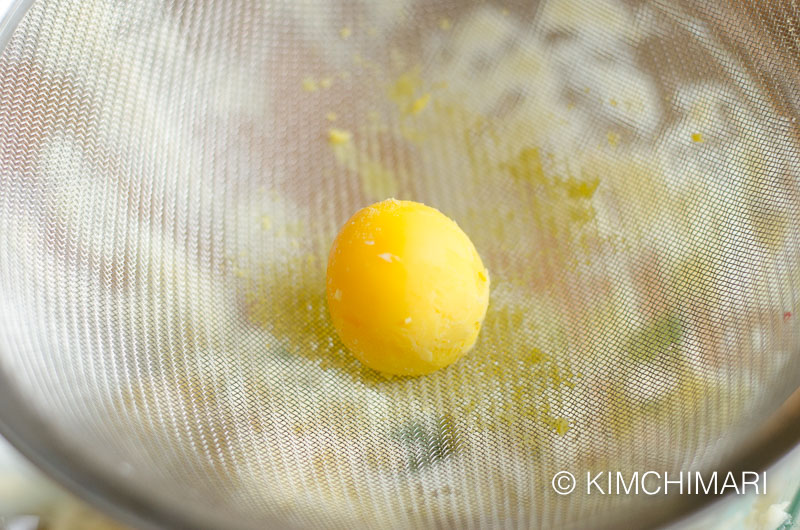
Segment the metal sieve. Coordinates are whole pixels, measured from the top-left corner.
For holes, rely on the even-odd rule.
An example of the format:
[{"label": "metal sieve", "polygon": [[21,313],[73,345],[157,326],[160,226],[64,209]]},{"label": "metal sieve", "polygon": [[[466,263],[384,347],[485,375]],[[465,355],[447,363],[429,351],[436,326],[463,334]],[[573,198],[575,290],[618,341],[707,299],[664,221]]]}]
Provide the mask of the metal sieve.
[{"label": "metal sieve", "polygon": [[[800,159],[798,155],[798,11],[795,2],[654,0],[420,1],[35,0],[17,2],[0,26],[0,418],[2,434],[58,480],[132,525],[158,527],[503,528],[644,527],[667,522],[716,497],[709,495],[597,495],[581,489],[561,496],[551,487],[555,473],[759,471],[799,439],[796,407],[779,421],[779,407],[800,384]],[[388,196],[425,202],[455,219],[474,242],[493,278],[489,310],[475,350],[447,369],[419,378],[386,378],[363,367],[340,345],[324,304],[326,253],[340,225],[358,208]]]}]

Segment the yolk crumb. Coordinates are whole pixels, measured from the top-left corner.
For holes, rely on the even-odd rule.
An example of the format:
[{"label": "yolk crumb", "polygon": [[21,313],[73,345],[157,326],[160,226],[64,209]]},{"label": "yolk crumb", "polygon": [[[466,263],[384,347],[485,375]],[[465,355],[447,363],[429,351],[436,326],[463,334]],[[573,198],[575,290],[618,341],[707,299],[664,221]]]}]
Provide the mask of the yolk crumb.
[{"label": "yolk crumb", "polygon": [[339,145],[347,143],[351,140],[352,136],[350,132],[342,129],[333,128],[329,130],[328,138],[330,143],[335,145]]},{"label": "yolk crumb", "polygon": [[693,133],[691,136],[692,141],[696,143],[701,143],[705,140],[704,139],[701,133]]},{"label": "yolk crumb", "polygon": [[309,77],[304,79],[303,84],[303,89],[308,92],[313,92],[317,90],[318,86],[316,82],[313,78]]},{"label": "yolk crumb", "polygon": [[431,96],[430,92],[418,98],[410,105],[409,110],[409,114],[417,114],[424,110],[430,101]]},{"label": "yolk crumb", "polygon": [[352,32],[352,30],[348,27],[345,27],[341,28],[340,33],[341,38],[346,40],[347,39],[351,36]]},{"label": "yolk crumb", "polygon": [[554,421],[554,428],[557,434],[562,436],[565,435],[570,428],[569,421],[564,418],[560,418]]},{"label": "yolk crumb", "polygon": [[452,364],[474,346],[488,306],[490,281],[488,273],[471,241],[456,223],[437,210],[416,202],[389,199],[364,208],[352,216],[337,235],[330,252],[327,271],[327,301],[332,321],[342,341],[362,363],[382,373],[397,375],[423,375]]}]

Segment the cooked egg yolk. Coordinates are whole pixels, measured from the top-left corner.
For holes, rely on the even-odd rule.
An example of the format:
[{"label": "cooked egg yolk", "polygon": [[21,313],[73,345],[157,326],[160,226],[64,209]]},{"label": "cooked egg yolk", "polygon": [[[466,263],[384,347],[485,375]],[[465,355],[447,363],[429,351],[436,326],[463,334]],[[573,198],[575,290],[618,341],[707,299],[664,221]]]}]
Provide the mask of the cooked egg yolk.
[{"label": "cooked egg yolk", "polygon": [[364,208],[350,218],[337,236],[330,251],[327,272],[327,301],[332,321],[342,341],[361,362],[380,372],[397,375],[423,375],[449,365],[473,348],[488,306],[490,280],[488,273],[471,241],[456,223],[435,209],[416,202],[389,199]]}]

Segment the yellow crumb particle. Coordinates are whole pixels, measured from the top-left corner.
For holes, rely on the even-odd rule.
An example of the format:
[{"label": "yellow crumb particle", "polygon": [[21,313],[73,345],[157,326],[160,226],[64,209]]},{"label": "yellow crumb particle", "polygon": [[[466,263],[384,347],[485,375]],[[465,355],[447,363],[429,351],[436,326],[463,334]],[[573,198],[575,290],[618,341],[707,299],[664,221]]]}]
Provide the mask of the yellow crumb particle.
[{"label": "yellow crumb particle", "polygon": [[353,142],[346,141],[342,143],[330,142],[332,153],[339,164],[351,171],[357,173],[361,181],[362,192],[371,200],[377,200],[384,197],[391,197],[396,195],[398,191],[397,177],[391,169],[382,164],[380,160],[372,158],[365,153],[359,152]]},{"label": "yellow crumb particle", "polygon": [[317,90],[318,90],[318,86],[316,82],[313,78],[309,77],[308,77],[303,80],[303,89],[308,92],[313,92]]},{"label": "yellow crumb particle", "polygon": [[351,140],[352,136],[350,132],[342,129],[331,128],[328,133],[328,138],[330,143],[335,145],[339,145],[347,143]]},{"label": "yellow crumb particle", "polygon": [[607,134],[607,138],[608,144],[612,147],[616,147],[618,144],[620,139],[619,134],[616,133],[610,130]]},{"label": "yellow crumb particle", "polygon": [[538,363],[551,360],[550,356],[543,352],[541,349],[534,347],[531,351],[529,361],[534,364]]},{"label": "yellow crumb particle", "polygon": [[705,140],[704,139],[701,133],[693,133],[691,136],[691,140],[696,143],[701,143]]},{"label": "yellow crumb particle", "polygon": [[272,222],[269,216],[264,215],[261,219],[261,226],[263,230],[269,230],[272,226]]},{"label": "yellow crumb particle", "polygon": [[329,122],[333,122],[337,120],[338,116],[335,112],[328,112],[325,117]]},{"label": "yellow crumb particle", "polygon": [[557,433],[562,436],[570,429],[569,421],[564,418],[557,418],[554,423],[554,428]]},{"label": "yellow crumb particle", "polygon": [[448,31],[451,27],[451,21],[447,18],[442,18],[439,23],[439,27],[444,31]]},{"label": "yellow crumb particle", "polygon": [[575,199],[591,199],[599,185],[599,179],[595,178],[590,180],[579,180],[569,179],[564,184],[569,197]]},{"label": "yellow crumb particle", "polygon": [[416,71],[410,71],[399,76],[393,85],[390,90],[390,98],[397,102],[401,101],[404,98],[409,98],[413,96],[417,89],[422,84]]},{"label": "yellow crumb particle", "polygon": [[609,104],[613,107],[617,107],[618,106],[618,102],[617,100],[612,98],[612,99],[609,100]]},{"label": "yellow crumb particle", "polygon": [[347,40],[352,34],[352,32],[351,28],[347,27],[342,27],[344,28],[341,28],[339,33],[340,33],[341,38]]},{"label": "yellow crumb particle", "polygon": [[319,84],[321,88],[326,89],[331,87],[333,81],[333,77],[328,77],[321,79]]},{"label": "yellow crumb particle", "polygon": [[431,95],[430,93],[427,93],[413,101],[409,108],[409,114],[417,114],[424,110],[430,101]]}]

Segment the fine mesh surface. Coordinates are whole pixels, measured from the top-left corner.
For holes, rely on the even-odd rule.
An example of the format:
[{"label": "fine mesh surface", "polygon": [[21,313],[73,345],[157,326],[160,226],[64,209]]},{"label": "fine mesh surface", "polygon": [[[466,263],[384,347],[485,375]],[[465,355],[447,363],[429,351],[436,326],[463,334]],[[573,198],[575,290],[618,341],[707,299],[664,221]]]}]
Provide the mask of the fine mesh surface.
[{"label": "fine mesh surface", "polygon": [[[657,507],[677,505],[678,497],[556,495],[549,484],[555,471],[710,470],[725,464],[800,381],[797,302],[800,254],[795,81],[780,74],[797,68],[793,7],[744,2],[741,7],[658,1],[557,0],[546,2],[328,2],[47,0],[35,2],[0,58],[0,384],[10,386],[30,410],[4,412],[8,426],[43,420],[76,457],[64,469],[102,462],[104,479],[150,505],[181,519],[211,511],[229,527],[276,525],[359,527],[577,526],[645,517]],[[476,348],[456,365],[426,377],[386,379],[362,367],[346,352],[331,328],[323,298],[326,254],[338,228],[357,208],[390,196],[424,202],[453,217],[473,240],[493,278],[490,307]]]}]

